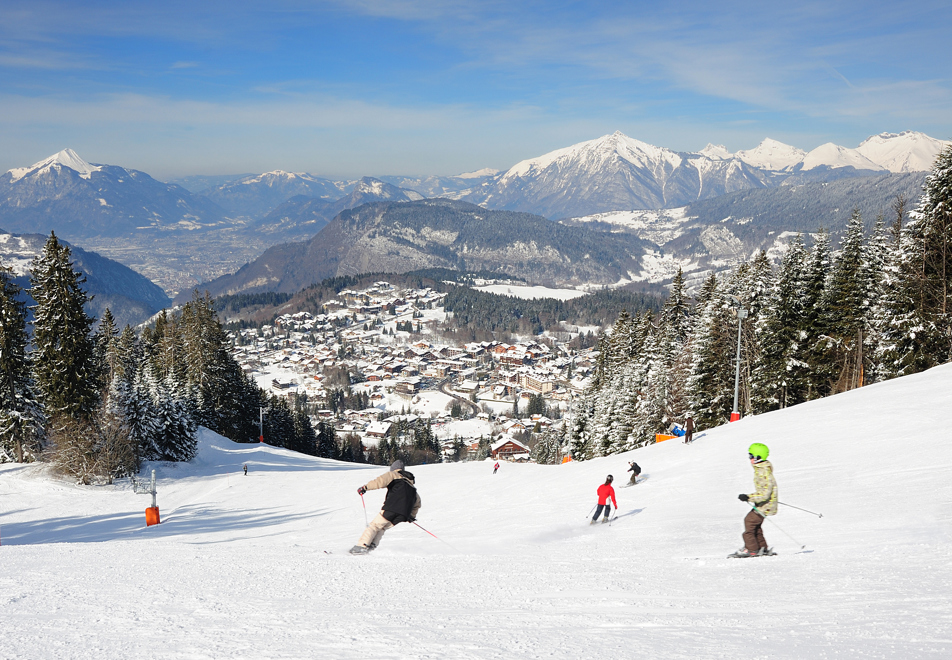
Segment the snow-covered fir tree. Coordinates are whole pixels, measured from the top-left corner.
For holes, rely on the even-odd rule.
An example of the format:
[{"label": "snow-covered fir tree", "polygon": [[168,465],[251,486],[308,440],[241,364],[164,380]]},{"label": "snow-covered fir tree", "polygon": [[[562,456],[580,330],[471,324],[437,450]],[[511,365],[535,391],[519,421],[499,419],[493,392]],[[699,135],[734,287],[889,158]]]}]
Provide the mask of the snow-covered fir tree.
[{"label": "snow-covered fir tree", "polygon": [[948,361],[952,352],[952,328],[950,302],[952,295],[952,147],[948,147],[938,156],[934,167],[924,183],[922,196],[909,221],[902,228],[885,270],[884,291],[875,323],[878,327],[879,343],[877,354],[882,375],[887,378],[914,373]]},{"label": "snow-covered fir tree", "polygon": [[82,286],[85,280],[73,267],[69,248],[59,242],[52,232],[42,251],[31,264],[31,294],[36,303],[34,307],[34,343],[33,368],[42,403],[48,415],[88,419],[95,413],[99,403],[97,366],[95,360],[95,344],[91,335],[93,319],[87,315],[84,306],[89,299]]},{"label": "snow-covered fir tree", "polygon": [[41,448],[46,420],[36,396],[27,350],[26,309],[22,291],[13,281],[11,271],[0,266],[0,462],[14,461],[19,462],[35,460]]}]

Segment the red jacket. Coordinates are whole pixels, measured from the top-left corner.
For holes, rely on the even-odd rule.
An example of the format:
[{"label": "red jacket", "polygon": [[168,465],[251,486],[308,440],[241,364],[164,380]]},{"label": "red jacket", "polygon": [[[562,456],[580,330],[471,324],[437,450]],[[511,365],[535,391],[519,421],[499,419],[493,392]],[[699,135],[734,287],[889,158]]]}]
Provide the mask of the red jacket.
[{"label": "red jacket", "polygon": [[615,508],[618,508],[613,487],[609,484],[603,484],[597,488],[598,504],[602,505],[606,504],[608,498],[610,497]]}]

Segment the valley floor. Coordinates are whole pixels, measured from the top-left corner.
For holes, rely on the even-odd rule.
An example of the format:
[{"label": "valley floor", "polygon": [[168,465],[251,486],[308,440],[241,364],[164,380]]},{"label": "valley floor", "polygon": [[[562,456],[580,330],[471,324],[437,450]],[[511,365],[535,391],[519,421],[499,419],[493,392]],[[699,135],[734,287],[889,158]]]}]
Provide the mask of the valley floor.
[{"label": "valley floor", "polygon": [[[856,658],[950,657],[952,648],[952,435],[942,424],[952,386],[952,366],[710,430],[689,446],[671,441],[619,456],[557,466],[505,463],[494,476],[491,462],[412,466],[423,501],[419,522],[442,540],[404,523],[387,533],[379,549],[365,558],[347,555],[365,524],[357,488],[383,470],[313,458],[266,446],[238,445],[203,430],[199,456],[189,465],[148,464],[157,471],[162,525],[145,528],[143,511],[150,497],[134,494],[128,484],[84,488],[53,479],[35,466],[0,465],[0,658],[305,658]],[[783,501],[824,513],[821,519],[785,507],[764,529],[779,557],[742,560],[725,558],[738,547],[745,507],[736,496],[753,488],[746,448],[754,440],[769,444]],[[630,459],[642,465],[644,483],[617,491],[619,514],[611,525],[589,525],[586,514],[595,503],[595,489],[610,471],[621,486]],[[383,500],[380,490],[364,495],[370,516]]]}]

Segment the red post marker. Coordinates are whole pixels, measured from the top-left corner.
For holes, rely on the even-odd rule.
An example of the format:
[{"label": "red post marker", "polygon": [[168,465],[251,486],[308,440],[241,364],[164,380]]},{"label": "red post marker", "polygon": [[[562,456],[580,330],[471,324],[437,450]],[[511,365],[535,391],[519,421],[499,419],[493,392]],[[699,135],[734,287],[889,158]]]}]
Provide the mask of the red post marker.
[{"label": "red post marker", "polygon": [[733,412],[731,413],[730,422],[732,422],[739,421],[741,417],[739,412]]}]

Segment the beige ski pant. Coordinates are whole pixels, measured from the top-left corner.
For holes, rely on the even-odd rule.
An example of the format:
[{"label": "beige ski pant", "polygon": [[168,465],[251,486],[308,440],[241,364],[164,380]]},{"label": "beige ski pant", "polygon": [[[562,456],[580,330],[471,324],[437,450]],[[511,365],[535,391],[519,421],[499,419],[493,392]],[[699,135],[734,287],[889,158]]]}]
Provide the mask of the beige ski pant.
[{"label": "beige ski pant", "polygon": [[383,512],[382,510],[370,522],[358,541],[358,545],[362,545],[366,547],[376,547],[386,531],[395,525],[382,516]]}]

